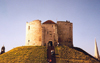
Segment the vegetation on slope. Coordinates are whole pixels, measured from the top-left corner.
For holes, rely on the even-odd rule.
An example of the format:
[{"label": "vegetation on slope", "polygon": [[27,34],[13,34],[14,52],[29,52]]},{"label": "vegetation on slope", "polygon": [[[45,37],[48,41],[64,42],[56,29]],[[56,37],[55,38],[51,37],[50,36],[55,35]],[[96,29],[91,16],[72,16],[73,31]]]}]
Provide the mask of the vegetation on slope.
[{"label": "vegetation on slope", "polygon": [[[0,63],[47,63],[47,48],[44,46],[20,46],[22,47],[17,47],[5,53],[0,55]],[[99,61],[92,56],[88,54],[88,53],[81,49],[76,47],[70,48],[66,46],[57,46],[59,47],[55,47],[56,61],[56,63],[100,63],[100,61]]]},{"label": "vegetation on slope", "polygon": [[84,51],[82,49],[74,47],[72,48],[70,48],[66,46],[60,46],[55,48],[56,60],[57,63],[67,63],[65,62],[70,63],[100,63],[100,61],[99,61]]},{"label": "vegetation on slope", "polygon": [[47,61],[47,51],[46,47],[42,46],[20,46],[22,47],[17,47],[5,53],[0,55],[0,63],[46,63]]}]

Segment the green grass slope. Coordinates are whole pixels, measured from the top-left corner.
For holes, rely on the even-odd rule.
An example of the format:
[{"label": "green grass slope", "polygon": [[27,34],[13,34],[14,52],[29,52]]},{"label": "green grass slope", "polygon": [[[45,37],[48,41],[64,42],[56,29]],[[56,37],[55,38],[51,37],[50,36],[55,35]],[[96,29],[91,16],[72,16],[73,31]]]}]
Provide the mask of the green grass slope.
[{"label": "green grass slope", "polygon": [[42,46],[20,46],[22,47],[17,47],[5,53],[0,55],[0,63],[46,63],[47,61],[47,51],[46,47]]},{"label": "green grass slope", "polygon": [[[0,63],[47,63],[47,48],[44,46],[20,46],[22,47],[17,47],[5,53],[0,55]],[[59,47],[55,47],[56,61],[56,63],[100,63],[100,61],[99,61],[92,56],[88,54],[88,53],[81,49],[76,47],[70,48],[66,46],[57,46]]]},{"label": "green grass slope", "polygon": [[100,63],[100,61],[99,61],[89,54],[83,50],[79,48],[76,47],[70,48],[66,46],[59,46],[55,48],[56,59],[56,63]]}]

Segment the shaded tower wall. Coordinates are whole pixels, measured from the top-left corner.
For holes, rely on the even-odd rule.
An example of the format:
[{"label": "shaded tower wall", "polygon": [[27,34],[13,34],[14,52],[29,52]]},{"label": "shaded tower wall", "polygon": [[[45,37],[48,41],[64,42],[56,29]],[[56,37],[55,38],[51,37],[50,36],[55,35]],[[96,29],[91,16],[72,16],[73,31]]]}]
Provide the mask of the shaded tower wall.
[{"label": "shaded tower wall", "polygon": [[52,41],[53,46],[57,46],[56,45],[58,41],[57,26],[56,24],[42,24],[42,40],[43,42],[41,43],[45,43],[42,45],[47,46],[48,46],[49,41]]},{"label": "shaded tower wall", "polygon": [[42,46],[46,45],[44,44],[45,40],[45,36],[44,38],[45,34],[45,27],[42,27]]},{"label": "shaded tower wall", "polygon": [[65,21],[57,21],[57,27],[58,25],[57,29],[58,35],[58,39],[59,45],[62,45],[60,46],[65,45],[71,47],[73,47],[73,24],[68,21],[64,22]]},{"label": "shaded tower wall", "polygon": [[26,41],[25,45],[28,46],[32,45],[33,46],[41,46],[42,42],[42,32],[41,21],[39,20],[35,20],[29,23],[27,21],[26,26]]}]

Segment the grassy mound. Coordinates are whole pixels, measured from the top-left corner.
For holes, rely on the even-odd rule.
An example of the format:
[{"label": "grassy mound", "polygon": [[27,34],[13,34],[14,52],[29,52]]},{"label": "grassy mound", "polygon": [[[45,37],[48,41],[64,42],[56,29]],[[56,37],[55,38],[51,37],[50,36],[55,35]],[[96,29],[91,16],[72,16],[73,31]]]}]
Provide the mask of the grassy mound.
[{"label": "grassy mound", "polygon": [[76,47],[70,48],[66,46],[60,46],[55,48],[56,59],[56,63],[100,63],[100,61],[99,61],[89,54],[83,50],[79,48]]},{"label": "grassy mound", "polygon": [[24,46],[20,47],[17,47],[5,53],[0,55],[0,63],[46,63],[47,61],[47,51],[46,47],[42,46]]},{"label": "grassy mound", "polygon": [[[0,63],[47,63],[47,48],[44,46],[20,46],[22,47],[17,47],[5,53],[0,55]],[[83,50],[79,48],[76,47],[70,48],[66,46],[57,46],[59,47],[55,47],[56,61],[56,63],[100,63],[100,61],[99,61],[95,58]]]}]

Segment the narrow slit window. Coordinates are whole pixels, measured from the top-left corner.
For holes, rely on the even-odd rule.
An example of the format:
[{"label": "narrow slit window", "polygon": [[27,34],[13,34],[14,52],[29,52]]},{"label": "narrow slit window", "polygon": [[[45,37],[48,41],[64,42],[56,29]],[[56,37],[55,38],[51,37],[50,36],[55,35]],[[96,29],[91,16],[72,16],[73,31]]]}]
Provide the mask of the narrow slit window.
[{"label": "narrow slit window", "polygon": [[28,30],[30,30],[30,26],[28,26]]},{"label": "narrow slit window", "polygon": [[30,42],[30,40],[27,41]]},{"label": "narrow slit window", "polygon": [[48,30],[47,33],[48,35]]}]

